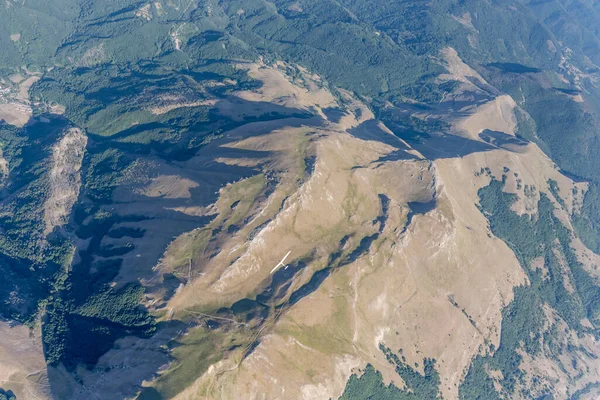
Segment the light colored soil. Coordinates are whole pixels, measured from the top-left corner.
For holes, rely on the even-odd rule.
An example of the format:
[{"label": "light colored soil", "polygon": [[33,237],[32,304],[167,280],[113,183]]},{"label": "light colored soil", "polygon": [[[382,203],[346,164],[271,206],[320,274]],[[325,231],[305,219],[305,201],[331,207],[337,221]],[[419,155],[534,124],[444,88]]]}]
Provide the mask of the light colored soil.
[{"label": "light colored soil", "polygon": [[600,256],[589,249],[582,243],[580,239],[575,237],[571,245],[575,251],[577,255],[579,260],[584,266],[587,271],[593,276],[600,281]]},{"label": "light colored soil", "polygon": [[38,76],[30,76],[24,81],[19,85],[19,91],[16,97],[17,100],[24,102],[29,102],[29,91],[31,87],[35,82],[39,81],[40,77]]},{"label": "light colored soil", "polygon": [[9,171],[8,168],[8,161],[3,157],[3,153],[1,147],[0,150],[0,182],[5,178]]},{"label": "light colored soil", "polygon": [[576,94],[578,95],[570,95],[571,99],[575,102],[580,103],[584,103],[584,100],[581,94]]},{"label": "light colored soil", "polygon": [[87,142],[87,137],[80,129],[73,128],[68,131],[52,149],[52,165],[49,178],[50,182],[50,194],[44,205],[45,234],[50,233],[55,227],[64,225],[67,221],[73,206],[78,197],[81,184],[81,180],[80,171]]},{"label": "light colored soil", "polygon": [[456,20],[472,31],[476,31],[476,30],[472,22],[472,16],[470,12],[466,12],[460,17],[454,17],[455,21]]},{"label": "light colored soil", "polygon": [[[263,86],[256,91],[248,91],[238,92],[236,95],[245,100],[269,102],[294,108],[306,109],[313,107],[324,108],[335,105],[335,100],[331,93],[325,89],[309,90],[292,84],[281,69],[267,67],[263,64],[241,64],[238,68],[247,69],[249,75],[253,78],[263,82]],[[304,79],[308,81],[313,80],[305,74]]]},{"label": "light colored soil", "polygon": [[[514,256],[502,241],[487,236],[487,222],[475,206],[476,185],[471,184],[472,170],[461,166],[460,160],[445,160],[429,171],[421,162],[403,162],[378,168],[376,172],[364,168],[357,171],[357,178],[343,178],[357,186],[356,198],[381,191],[391,198],[390,212],[383,237],[367,254],[331,277],[313,294],[296,305],[278,324],[275,330],[240,367],[221,376],[214,382],[215,371],[203,377],[179,398],[195,398],[211,387],[211,398],[235,398],[243,393],[250,393],[250,398],[260,398],[261,393],[270,398],[318,398],[321,394],[331,397],[339,396],[352,369],[343,366],[364,366],[368,361],[382,371],[387,382],[403,385],[378,349],[379,342],[394,349],[403,348],[409,363],[422,362],[423,357],[436,357],[446,397],[454,398],[464,370],[485,339],[498,345],[501,310],[511,299],[513,286],[524,282],[524,275]],[[324,210],[319,219],[324,225],[335,226],[336,205],[345,203],[334,197],[343,190],[329,189],[329,181],[336,181],[341,171],[324,161],[323,167],[317,163],[313,184],[310,179],[301,190],[301,209],[293,210],[292,202],[269,230],[277,234],[261,236],[265,247],[277,249],[270,262],[261,263],[253,273],[258,274],[277,263],[280,251],[285,251],[285,232],[291,227],[284,219],[305,210]],[[439,198],[438,208],[425,216],[417,216],[405,234],[398,236],[406,222],[406,202],[417,199],[426,200],[419,191],[413,191],[419,181],[418,177],[435,173]],[[204,277],[197,280],[185,296],[185,289],[171,305],[190,301],[193,292],[208,294],[217,285],[224,290],[227,284],[239,288],[232,275],[222,275],[215,285],[199,288]],[[335,149],[340,147],[352,163],[352,141],[339,134],[324,141],[327,150],[316,153],[337,160]],[[300,243],[310,240],[315,221],[305,216],[297,219],[294,229],[303,240],[296,240],[291,257],[297,257]],[[376,208],[377,202],[368,198],[361,201],[367,208],[354,211],[353,217],[372,221],[371,206]],[[449,294],[476,320],[477,328],[473,327],[466,317],[448,301]],[[240,271],[236,277],[245,281],[255,279]],[[365,157],[367,145],[356,142],[357,149],[362,148],[361,157]],[[360,182],[370,182],[362,195]],[[223,371],[231,369],[231,365],[222,364]],[[343,354],[353,354],[352,358],[345,360]],[[320,182],[319,177],[328,177],[326,182]],[[307,230],[298,231],[306,223]],[[289,360],[297,360],[292,367]],[[334,198],[329,203],[328,194]]]},{"label": "light colored soil", "polygon": [[185,108],[205,106],[212,106],[216,104],[216,100],[205,100],[207,101],[187,102],[183,102],[153,107],[150,110],[151,113],[155,115],[162,115],[179,108]]},{"label": "light colored soil", "polygon": [[515,136],[516,128],[516,118],[514,114],[514,110],[517,106],[514,100],[509,95],[502,95],[476,109],[474,114],[462,122],[458,127],[459,131],[466,132],[472,138],[477,139],[479,134],[486,129],[499,132]]},{"label": "light colored soil", "polygon": [[41,334],[40,329],[32,331],[27,327],[19,324],[12,326],[0,320],[0,335],[2,339],[0,343],[0,387],[6,390],[12,390],[19,399],[50,399],[49,385],[46,374],[46,365],[42,349]]},{"label": "light colored soil", "polygon": [[40,76],[30,76],[26,79],[20,74],[13,74],[10,78],[13,83],[17,83],[20,82],[17,93],[8,95],[6,103],[0,104],[0,119],[11,125],[22,127],[29,121],[33,113],[29,100],[29,90],[33,84],[39,80]]},{"label": "light colored soil", "polygon": [[32,115],[32,111],[31,107],[25,104],[15,103],[8,103],[4,104],[0,104],[0,120],[4,120],[8,124],[13,125],[19,127],[23,127],[29,120]]},{"label": "light colored soil", "polygon": [[18,73],[9,76],[9,80],[14,83],[18,83],[24,80],[25,78],[22,74]]},{"label": "light colored soil", "polygon": [[152,13],[151,4],[145,4],[134,13],[138,17],[145,19],[149,21],[152,19]]},{"label": "light colored soil", "polygon": [[[292,280],[292,290],[306,283],[314,272],[327,266],[345,236],[350,238],[342,250],[349,253],[362,239],[379,232],[380,194],[389,198],[389,209],[380,235],[358,259],[331,274],[315,291],[265,327],[259,346],[243,361],[241,348],[215,364],[176,398],[181,399],[295,399],[338,398],[351,374],[369,363],[382,372],[385,383],[404,384],[378,348],[381,342],[395,351],[402,348],[408,364],[423,369],[423,357],[436,358],[444,398],[457,399],[458,389],[469,365],[485,343],[499,345],[502,310],[512,299],[514,286],[527,284],[526,275],[508,246],[490,233],[487,220],[477,208],[478,190],[490,182],[489,176],[474,174],[487,166],[499,180],[508,166],[506,190],[520,196],[514,210],[534,215],[540,191],[548,193],[547,179],[557,180],[569,208],[576,202],[568,196],[575,184],[558,172],[552,162],[532,143],[515,152],[500,149],[429,162],[412,149],[413,160],[385,159],[397,149],[380,141],[359,139],[349,131],[374,117],[368,108],[349,93],[340,90],[338,100],[319,85],[319,79],[303,70],[305,86],[290,83],[282,63],[276,68],[256,64],[242,66],[255,78],[265,83],[257,92],[240,92],[221,104],[221,111],[240,118],[242,112],[233,107],[236,96],[249,102],[244,112],[262,108],[256,102],[268,102],[300,110],[312,110],[323,119],[322,107],[342,107],[346,113],[339,122],[286,119],[252,123],[226,133],[227,142],[210,144],[186,163],[168,165],[157,160],[153,168],[140,167],[114,195],[116,213],[142,211],[157,218],[130,225],[150,231],[125,259],[118,282],[144,277],[142,284],[152,288],[162,273],[174,273],[183,283],[166,305],[161,303],[164,290],[148,294],[156,308],[175,321],[194,311],[205,312],[254,296],[263,289],[273,269],[287,253],[286,264],[310,256],[307,267]],[[454,133],[475,138],[484,128],[515,134],[514,101],[507,96],[501,96],[467,112],[468,116],[452,121]],[[256,166],[256,176],[240,179],[224,176],[217,187],[199,172],[216,161],[221,166]],[[463,82],[462,91],[474,86],[468,78],[484,81],[449,49],[445,55],[453,76]],[[213,222],[181,234],[181,222],[163,214],[168,209],[187,215],[214,215]],[[409,215],[411,202],[428,202],[435,198],[437,206],[424,215]],[[219,194],[215,204],[200,204],[196,195],[209,187]],[[535,195],[527,199],[517,187],[515,171],[523,183],[537,187]],[[261,152],[258,158],[231,156],[232,151]],[[315,156],[314,171],[309,175],[305,170],[305,158]],[[149,275],[148,266],[162,253],[161,261]],[[598,261],[582,250],[590,265]],[[105,240],[105,244],[121,244],[123,240]],[[378,128],[393,135],[381,123]],[[227,233],[229,225],[240,228]]]},{"label": "light colored soil", "polygon": [[446,67],[448,71],[448,74],[443,74],[438,78],[441,80],[455,80],[467,85],[468,87],[472,88],[473,84],[469,78],[474,79],[477,83],[486,84],[486,81],[481,76],[481,75],[461,60],[455,49],[448,47],[441,51],[441,55],[446,63]]},{"label": "light colored soil", "polygon": [[[498,345],[502,308],[512,299],[512,287],[525,283],[525,276],[513,254],[503,242],[488,235],[487,222],[476,207],[477,190],[489,181],[475,179],[476,164],[487,162],[488,154],[475,154],[459,159],[439,160],[432,164],[420,160],[373,163],[395,150],[382,142],[361,140],[344,132],[358,123],[349,119],[309,135],[317,158],[313,175],[298,188],[286,184],[290,177],[284,174],[272,197],[287,197],[285,205],[252,240],[247,241],[245,227],[222,246],[219,254],[203,263],[204,274],[180,291],[168,305],[176,315],[189,307],[216,307],[250,296],[284,254],[290,251],[289,262],[311,253],[318,255],[308,269],[322,268],[344,235],[354,233],[357,241],[377,231],[373,221],[381,211],[377,194],[384,194],[391,200],[385,230],[367,253],[326,280],[317,291],[299,303],[277,323],[272,334],[264,339],[252,355],[239,366],[224,361],[215,366],[178,398],[235,398],[245,394],[250,398],[303,398],[338,397],[354,368],[370,363],[383,372],[385,382],[402,383],[378,348],[380,342],[394,349],[403,348],[409,364],[417,362],[422,366],[423,357],[437,358],[445,398],[456,398],[459,384],[469,363],[485,340]],[[297,143],[303,143],[307,130],[287,128],[240,141],[235,147],[282,154],[275,165],[290,159]],[[429,201],[435,192],[438,200],[437,208],[426,215],[416,217],[405,232],[409,201]],[[448,301],[450,295],[476,322],[475,328],[465,315]],[[298,278],[297,287],[311,277],[305,273]],[[285,171],[295,171],[289,163]],[[182,252],[182,244],[172,250]],[[265,203],[265,214],[272,215]]]}]

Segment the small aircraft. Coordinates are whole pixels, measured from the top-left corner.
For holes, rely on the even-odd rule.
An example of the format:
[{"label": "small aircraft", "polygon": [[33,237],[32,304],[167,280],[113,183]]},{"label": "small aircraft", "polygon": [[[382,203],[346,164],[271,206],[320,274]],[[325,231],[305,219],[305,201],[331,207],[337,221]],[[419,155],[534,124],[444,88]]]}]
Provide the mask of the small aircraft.
[{"label": "small aircraft", "polygon": [[289,255],[290,255],[291,251],[288,251],[288,252],[282,259],[272,270],[270,273],[271,274],[272,274],[278,269],[281,267],[285,267],[287,269],[288,266],[284,264],[285,261]]}]

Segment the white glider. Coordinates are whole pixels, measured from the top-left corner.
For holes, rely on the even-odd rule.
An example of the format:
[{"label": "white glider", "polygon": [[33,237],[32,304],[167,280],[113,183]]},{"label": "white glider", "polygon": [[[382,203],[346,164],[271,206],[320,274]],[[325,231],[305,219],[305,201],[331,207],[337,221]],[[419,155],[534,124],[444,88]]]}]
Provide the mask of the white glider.
[{"label": "white glider", "polygon": [[276,270],[282,266],[284,266],[284,263],[288,256],[290,255],[291,251],[288,251],[288,252],[282,259],[272,270],[270,273],[271,274],[273,274]]}]

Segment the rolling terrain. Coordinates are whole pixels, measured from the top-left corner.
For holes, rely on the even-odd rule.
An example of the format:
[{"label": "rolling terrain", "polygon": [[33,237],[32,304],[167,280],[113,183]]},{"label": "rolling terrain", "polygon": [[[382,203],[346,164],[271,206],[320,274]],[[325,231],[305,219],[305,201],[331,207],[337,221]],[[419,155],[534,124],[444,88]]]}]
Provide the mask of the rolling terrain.
[{"label": "rolling terrain", "polygon": [[560,1],[262,1],[52,2],[11,0],[0,6],[0,186],[0,355],[0,399],[345,399],[594,399],[600,394],[600,236],[598,157],[600,46],[598,5],[584,0]]}]

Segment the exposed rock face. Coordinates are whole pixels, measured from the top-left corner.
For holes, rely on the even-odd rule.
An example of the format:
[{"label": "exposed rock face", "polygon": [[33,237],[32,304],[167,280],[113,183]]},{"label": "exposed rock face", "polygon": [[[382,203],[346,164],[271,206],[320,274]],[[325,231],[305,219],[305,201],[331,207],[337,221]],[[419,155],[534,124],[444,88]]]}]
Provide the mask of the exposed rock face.
[{"label": "exposed rock face", "polygon": [[52,150],[52,157],[51,161],[52,165],[49,175],[49,181],[50,187],[49,196],[44,205],[44,220],[45,226],[44,233],[48,234],[55,228],[63,225],[68,222],[68,217],[77,199],[81,185],[81,176],[80,172],[87,142],[87,137],[79,128],[72,128],[58,141]]},{"label": "exposed rock face", "polygon": [[8,174],[8,161],[4,158],[3,153],[1,147],[0,149],[0,184],[2,184]]}]

